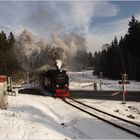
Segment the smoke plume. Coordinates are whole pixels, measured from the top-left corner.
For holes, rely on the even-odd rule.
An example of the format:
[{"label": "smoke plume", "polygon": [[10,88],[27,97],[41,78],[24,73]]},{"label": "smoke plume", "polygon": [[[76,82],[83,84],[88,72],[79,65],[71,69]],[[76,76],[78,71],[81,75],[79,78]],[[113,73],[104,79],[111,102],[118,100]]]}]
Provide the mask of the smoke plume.
[{"label": "smoke plume", "polygon": [[79,50],[86,51],[86,40],[82,37],[74,33],[65,34],[64,36],[59,36],[55,34],[52,34],[52,41],[49,43],[44,40],[36,41],[35,36],[31,33],[27,31],[23,31],[19,37],[14,47],[15,52],[17,56],[19,63],[22,65],[23,69],[30,71],[37,70],[53,68],[56,68],[56,61],[58,67],[61,68],[61,66],[68,66],[68,60],[71,60],[71,58],[75,57],[75,56]]},{"label": "smoke plume", "polygon": [[61,69],[62,65],[62,61],[57,59],[56,62],[56,64],[59,70]]},{"label": "smoke plume", "polygon": [[66,57],[71,57],[75,56],[78,50],[81,50],[86,51],[87,47],[86,46],[86,42],[85,38],[82,37],[72,32],[68,34],[63,35],[65,36],[63,37],[61,37],[55,34],[52,34],[53,44],[53,46],[60,47],[65,50],[65,53]]}]

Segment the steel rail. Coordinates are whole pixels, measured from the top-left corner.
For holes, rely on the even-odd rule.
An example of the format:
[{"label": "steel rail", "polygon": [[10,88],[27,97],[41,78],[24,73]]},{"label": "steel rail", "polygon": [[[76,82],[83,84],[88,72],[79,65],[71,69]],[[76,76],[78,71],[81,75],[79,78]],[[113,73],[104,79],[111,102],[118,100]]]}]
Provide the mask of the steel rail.
[{"label": "steel rail", "polygon": [[95,110],[103,113],[118,119],[121,120],[122,120],[129,123],[137,126],[140,127],[140,124],[127,120],[118,116],[116,116],[112,114],[106,112],[102,110],[100,110],[94,107],[92,107],[88,105],[74,99],[70,99],[78,103],[88,107]]},{"label": "steel rail", "polygon": [[84,112],[99,119],[112,125],[128,132],[129,133],[130,133],[140,138],[140,125],[130,121],[124,119],[114,115],[108,113],[100,110],[96,108],[92,107],[73,99],[67,98],[63,99],[64,102],[82,111],[83,112]]}]

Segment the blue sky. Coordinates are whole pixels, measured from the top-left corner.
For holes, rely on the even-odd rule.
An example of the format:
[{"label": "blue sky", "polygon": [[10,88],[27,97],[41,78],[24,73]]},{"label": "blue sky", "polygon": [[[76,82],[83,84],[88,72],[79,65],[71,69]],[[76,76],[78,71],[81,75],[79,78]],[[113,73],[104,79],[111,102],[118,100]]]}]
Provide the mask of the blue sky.
[{"label": "blue sky", "polygon": [[127,31],[128,27],[128,22],[133,14],[139,21],[140,17],[140,1],[76,1],[35,1],[22,1],[24,2],[16,1],[17,2],[11,1],[6,1],[4,2],[0,1],[0,29],[6,31],[13,31],[15,35],[19,35],[24,29],[33,32],[37,37],[46,39],[49,41],[51,38],[51,34],[55,34],[62,35],[67,34],[71,32],[74,32],[83,36],[86,38],[88,48],[92,51],[99,50],[102,46],[102,45],[106,43],[110,43],[114,38],[116,36],[119,38],[124,35]]}]

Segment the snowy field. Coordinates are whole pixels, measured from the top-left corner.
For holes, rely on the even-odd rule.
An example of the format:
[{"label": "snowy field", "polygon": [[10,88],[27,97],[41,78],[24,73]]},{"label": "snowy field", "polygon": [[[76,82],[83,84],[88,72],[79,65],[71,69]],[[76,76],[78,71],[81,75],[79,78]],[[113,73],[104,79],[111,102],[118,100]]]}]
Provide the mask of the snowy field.
[{"label": "snowy field", "polygon": [[[70,87],[73,89],[91,90],[95,89],[94,88],[93,83],[97,83],[97,89],[100,90],[100,81],[102,84],[102,90],[122,90],[122,85],[118,84],[118,82],[120,81],[116,80],[100,79],[99,77],[93,75],[92,72],[94,71],[88,71],[84,72],[68,72],[70,79]],[[131,83],[129,84],[127,84],[126,88],[128,89],[126,90],[133,91],[140,91],[140,82],[132,81],[127,80]]]},{"label": "snowy field", "polygon": [[[22,94],[18,94],[17,96],[9,96],[8,99],[9,104],[7,110],[0,110],[0,139],[13,140],[28,140],[41,140],[39,139],[48,140],[55,140],[84,139],[138,139],[137,137],[103,122],[84,113],[66,104],[60,99],[55,99],[51,97],[47,96],[43,96]],[[80,99],[85,103],[121,117],[140,123],[140,102],[128,102],[122,105],[120,101],[93,100],[89,99]],[[84,90],[89,89],[93,90],[93,86],[86,86],[91,84],[96,81],[97,83],[100,79],[92,75],[91,71],[87,71],[89,72],[84,73],[84,78],[82,72],[69,72],[70,80],[70,89],[82,89]],[[102,80],[109,84],[103,85],[103,89],[106,90],[116,89],[120,88],[116,81],[106,80]],[[133,82],[127,87],[132,90],[139,89],[139,82]]]}]

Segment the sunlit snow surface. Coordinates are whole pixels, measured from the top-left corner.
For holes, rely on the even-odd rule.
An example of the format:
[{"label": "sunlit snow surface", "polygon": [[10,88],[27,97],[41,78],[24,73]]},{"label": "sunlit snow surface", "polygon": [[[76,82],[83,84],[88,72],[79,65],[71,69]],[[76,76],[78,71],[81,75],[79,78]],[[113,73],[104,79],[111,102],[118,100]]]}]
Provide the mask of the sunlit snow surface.
[{"label": "sunlit snow surface", "polygon": [[[94,86],[93,88],[93,83],[97,83],[97,89],[100,90],[100,86],[99,85],[101,81],[102,84],[102,89],[105,90],[122,90],[122,84],[121,86],[118,82],[122,79],[118,80],[109,80],[105,78],[103,79],[93,75],[92,72],[94,71],[86,71],[82,72],[68,72],[70,79],[70,85],[71,89],[76,89],[89,90],[93,90]],[[128,80],[130,84],[127,84],[127,90],[132,91],[140,91],[140,82],[132,81],[130,81]]]},{"label": "sunlit snow surface", "polygon": [[[8,101],[9,105],[7,110],[0,110],[0,139],[21,139],[25,140],[30,139],[39,139],[49,140],[60,139],[64,140],[73,139],[138,139],[136,137],[101,121],[77,110],[68,105],[61,101],[61,99],[56,99],[48,96],[30,95],[24,94],[20,94],[16,96],[9,96]],[[110,101],[87,99],[81,99],[85,103],[111,113],[131,120],[140,123],[140,102],[128,102],[124,105],[119,101]],[[93,86],[86,86],[96,81],[97,83],[100,79],[96,78],[98,77],[93,76],[91,71],[89,71],[84,73],[84,78],[82,72],[69,72],[70,80],[70,85],[71,89],[82,89],[84,90],[89,89],[93,90]],[[117,81],[103,80],[105,83],[111,83],[102,87],[108,90],[112,88],[116,89],[118,88]],[[133,84],[128,88],[133,87],[139,89],[139,83]],[[136,118],[134,119],[126,117],[131,114]],[[130,89],[133,90],[133,88]]]}]

